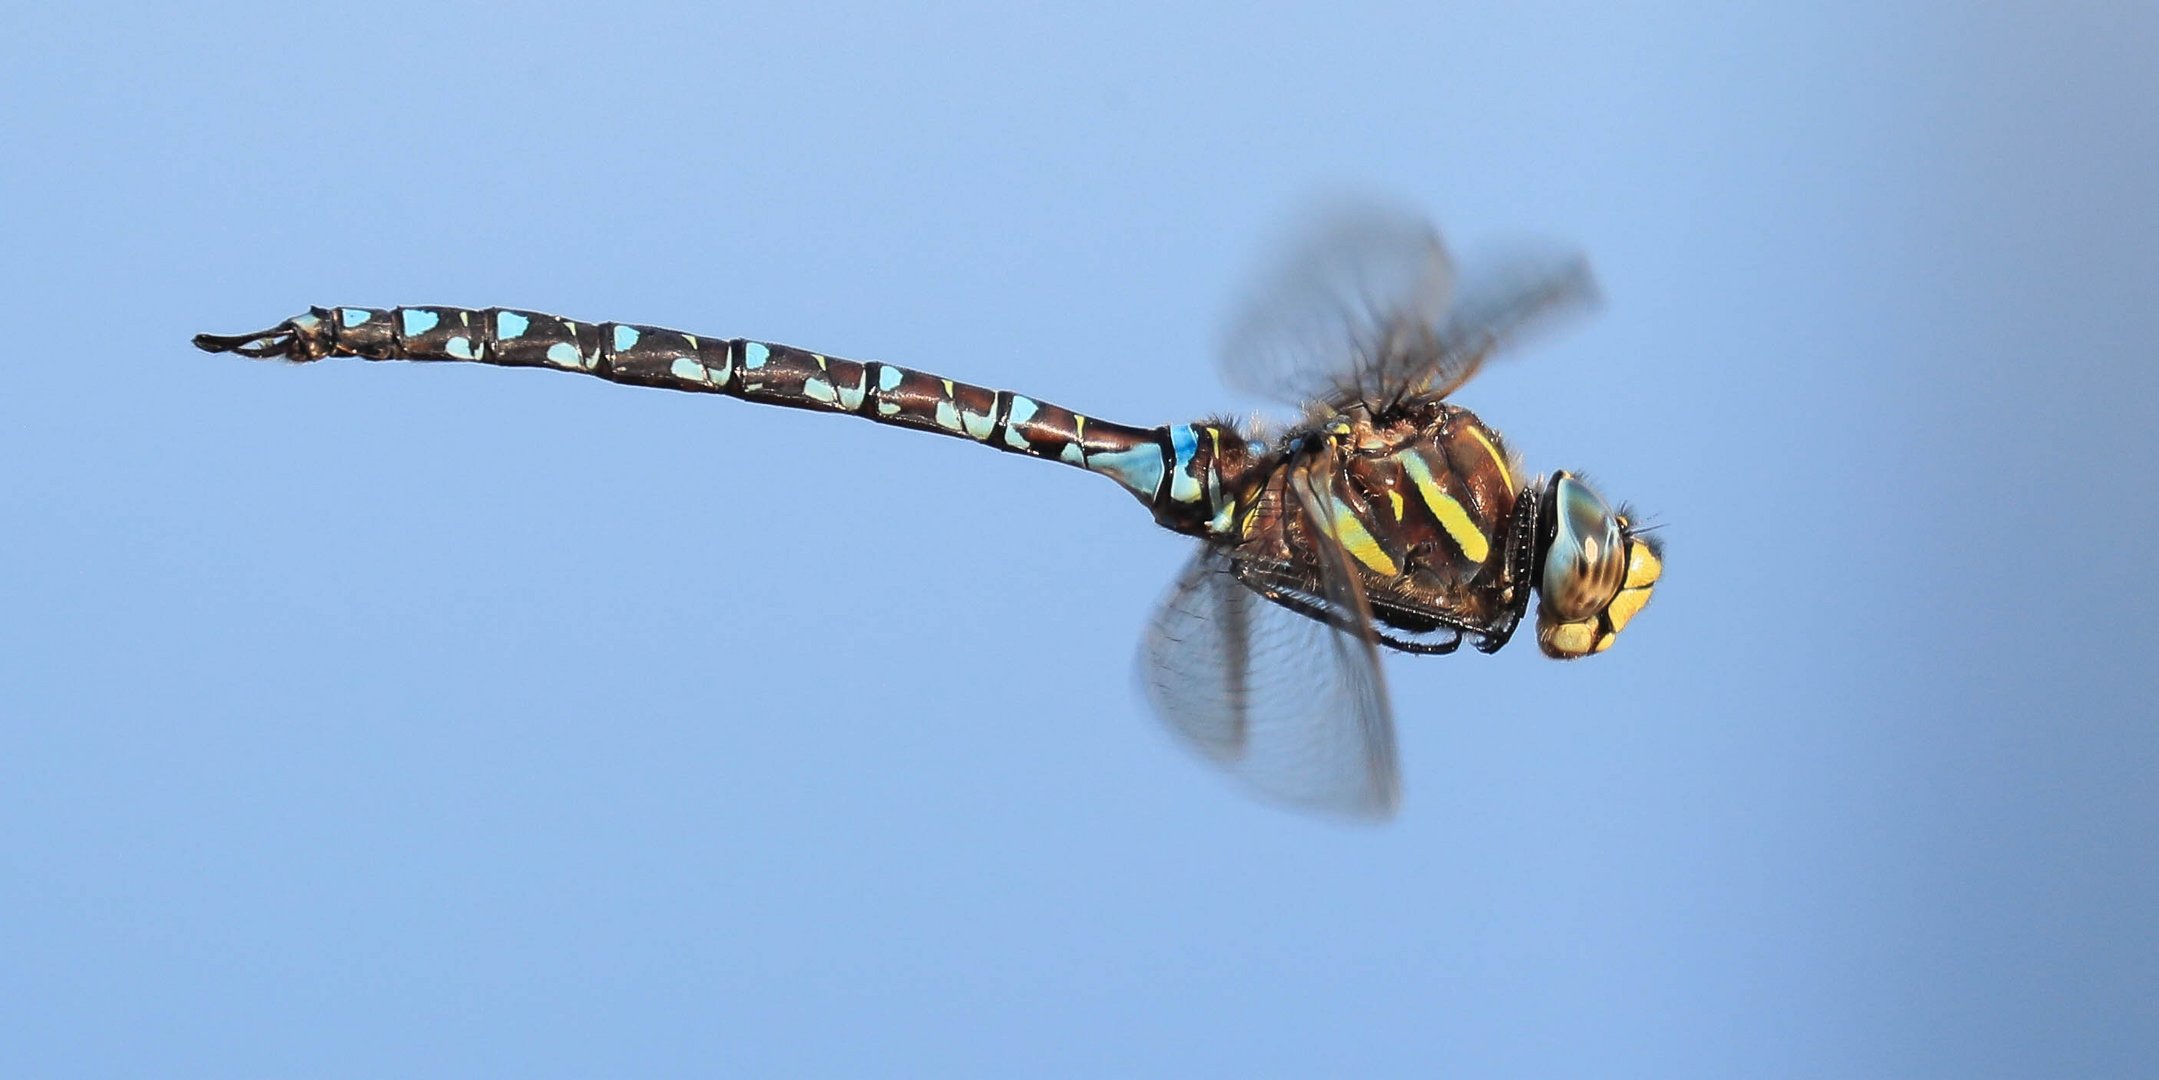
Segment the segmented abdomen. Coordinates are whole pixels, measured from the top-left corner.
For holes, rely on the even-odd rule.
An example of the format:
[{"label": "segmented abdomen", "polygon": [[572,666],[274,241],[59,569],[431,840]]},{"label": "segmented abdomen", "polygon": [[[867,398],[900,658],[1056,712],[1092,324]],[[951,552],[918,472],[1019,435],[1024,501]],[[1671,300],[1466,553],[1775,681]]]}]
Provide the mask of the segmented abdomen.
[{"label": "segmented abdomen", "polygon": [[532,311],[425,306],[391,308],[314,308],[273,333],[291,335],[268,352],[304,362],[338,354],[378,360],[459,361],[582,372],[620,383],[730,395],[761,403],[858,415],[878,422],[969,439],[1009,452],[1056,460],[1113,478],[1150,506],[1159,522],[1180,531],[1198,533],[1226,523],[1224,469],[1241,470],[1250,452],[1239,435],[1217,425],[1174,425],[1145,429],[1103,421],[1014,392],[981,387],[890,364],[856,361],[761,341],[707,338],[665,328],[623,323],[586,323]]}]

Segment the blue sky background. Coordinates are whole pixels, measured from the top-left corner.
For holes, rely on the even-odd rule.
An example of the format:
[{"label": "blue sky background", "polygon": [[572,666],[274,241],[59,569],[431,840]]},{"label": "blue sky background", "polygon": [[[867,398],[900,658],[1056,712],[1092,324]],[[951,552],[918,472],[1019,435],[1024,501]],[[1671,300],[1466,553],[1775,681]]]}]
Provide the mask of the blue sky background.
[{"label": "blue sky background", "polygon": [[[0,448],[0,1073],[12,1076],[706,1075],[821,1071],[1086,1075],[2122,1076],[2159,1071],[2159,723],[2154,720],[2153,408],[2159,335],[2159,17],[2149,5],[1802,5],[1738,14],[1725,5],[1145,6],[1055,14],[984,3],[902,15],[879,6],[628,4],[593,9],[480,5],[76,7],[12,11],[0,36],[0,250],[7,344]],[[1131,676],[1143,621],[1187,553],[1111,483],[867,424],[537,372],[345,363],[290,369],[195,353],[189,335],[264,327],[311,304],[491,303],[762,338],[921,367],[1145,424],[1259,406],[1219,387],[1210,356],[1239,289],[1314,191],[1378,191],[1429,209],[1463,248],[1526,233],[1583,245],[1609,298],[1600,317],[1485,375],[1462,395],[1541,468],[1578,467],[1667,523],[1670,571],[1655,603],[1606,657],[1558,666],[1531,649],[1391,664],[1406,776],[1402,819],[1377,831],[1305,819],[1247,801],[1156,729]]]}]

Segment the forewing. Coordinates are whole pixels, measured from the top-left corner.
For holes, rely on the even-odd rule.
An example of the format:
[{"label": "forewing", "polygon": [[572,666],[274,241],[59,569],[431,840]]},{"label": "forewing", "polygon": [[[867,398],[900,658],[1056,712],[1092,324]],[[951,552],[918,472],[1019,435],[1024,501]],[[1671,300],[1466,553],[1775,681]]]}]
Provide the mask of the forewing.
[{"label": "forewing", "polygon": [[1246,292],[1246,303],[1231,319],[1221,358],[1224,379],[1233,387],[1294,406],[1348,395],[1372,401],[1392,394],[1384,351],[1397,326],[1436,327],[1450,306],[1455,282],[1454,266],[1435,228],[1415,213],[1390,206],[1361,204],[1339,206],[1318,215],[1318,224],[1285,246],[1283,255]]},{"label": "forewing", "polygon": [[1414,394],[1450,395],[1473,377],[1487,360],[1532,334],[1595,307],[1597,290],[1585,259],[1571,250],[1525,243],[1477,263],[1469,274],[1461,274],[1434,227],[1410,211],[1362,204],[1325,213],[1247,293],[1247,303],[1231,323],[1222,358],[1224,377],[1234,387],[1289,403],[1362,401],[1377,411]]},{"label": "forewing", "polygon": [[1293,466],[1286,486],[1294,494],[1320,542],[1313,544],[1330,632],[1325,637],[1334,658],[1331,668],[1340,676],[1346,698],[1354,704],[1351,714],[1359,729],[1358,743],[1365,749],[1365,771],[1371,784],[1381,795],[1390,815],[1399,801],[1399,779],[1392,714],[1379,661],[1376,633],[1369,604],[1359,577],[1337,535],[1330,510],[1336,501],[1330,488],[1342,474],[1331,454],[1310,456]]},{"label": "forewing", "polygon": [[1142,678],[1158,715],[1182,740],[1266,798],[1299,807],[1353,817],[1385,819],[1396,810],[1399,786],[1391,724],[1375,658],[1354,639],[1324,622],[1271,603],[1239,582],[1229,558],[1209,547],[1194,558],[1154,617],[1144,643]]},{"label": "forewing", "polygon": [[1486,360],[1532,336],[1594,309],[1599,295],[1586,259],[1577,252],[1520,245],[1505,256],[1481,262],[1429,338],[1387,353],[1383,362],[1386,384],[1445,397],[1452,394],[1476,374]]}]

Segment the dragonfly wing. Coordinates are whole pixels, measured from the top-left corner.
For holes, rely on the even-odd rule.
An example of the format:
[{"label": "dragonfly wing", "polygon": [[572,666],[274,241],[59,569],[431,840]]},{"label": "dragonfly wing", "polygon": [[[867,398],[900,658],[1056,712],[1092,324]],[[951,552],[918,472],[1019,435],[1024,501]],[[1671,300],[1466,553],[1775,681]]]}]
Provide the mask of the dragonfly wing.
[{"label": "dragonfly wing", "polygon": [[1333,659],[1327,666],[1340,682],[1342,698],[1358,731],[1357,742],[1364,751],[1363,766],[1368,782],[1390,815],[1399,803],[1400,788],[1393,720],[1379,658],[1373,618],[1361,580],[1337,534],[1332,511],[1341,504],[1331,490],[1342,474],[1336,463],[1324,456],[1309,456],[1292,468],[1287,485],[1321,538],[1315,545],[1322,596],[1328,613],[1326,643]]},{"label": "dragonfly wing", "polygon": [[1285,254],[1250,290],[1226,337],[1221,363],[1225,379],[1237,388],[1287,403],[1362,401],[1377,411],[1416,393],[1448,396],[1472,378],[1486,360],[1532,333],[1595,306],[1596,289],[1585,259],[1573,251],[1525,243],[1476,264],[1475,273],[1461,274],[1434,226],[1408,210],[1363,204],[1322,214],[1318,226],[1287,246]]},{"label": "dragonfly wing", "polygon": [[1471,284],[1457,294],[1453,307],[1434,328],[1429,341],[1401,351],[1388,378],[1392,384],[1446,398],[1470,380],[1489,358],[1540,332],[1595,309],[1599,293],[1585,257],[1574,251],[1533,249],[1521,244],[1506,255],[1479,261]]},{"label": "dragonfly wing", "polygon": [[1434,227],[1412,211],[1376,203],[1335,206],[1318,215],[1316,225],[1285,243],[1282,256],[1246,290],[1246,302],[1231,319],[1221,355],[1223,378],[1235,388],[1293,406],[1350,395],[1384,395],[1382,351],[1393,326],[1436,326],[1451,304],[1455,281],[1453,262]]},{"label": "dragonfly wing", "polygon": [[1399,802],[1399,777],[1392,720],[1367,615],[1361,613],[1361,593],[1312,605],[1321,617],[1305,615],[1264,598],[1240,580],[1232,558],[1212,547],[1200,551],[1156,614],[1145,640],[1141,671],[1151,701],[1168,726],[1187,743],[1268,798],[1304,808],[1378,820],[1392,816]]}]

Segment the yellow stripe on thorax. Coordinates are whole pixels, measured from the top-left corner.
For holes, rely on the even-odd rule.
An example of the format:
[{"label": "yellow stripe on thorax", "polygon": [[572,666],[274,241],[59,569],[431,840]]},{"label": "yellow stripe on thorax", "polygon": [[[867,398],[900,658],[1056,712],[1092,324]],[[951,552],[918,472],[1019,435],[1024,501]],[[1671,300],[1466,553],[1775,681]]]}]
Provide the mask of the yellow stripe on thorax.
[{"label": "yellow stripe on thorax", "polygon": [[1504,456],[1479,425],[1467,425],[1467,429],[1489,453],[1502,478],[1503,488],[1510,492],[1516,491],[1514,482]]},{"label": "yellow stripe on thorax", "polygon": [[1461,550],[1465,558],[1474,563],[1483,563],[1489,555],[1489,541],[1458,501],[1441,489],[1422,457],[1413,451],[1401,451],[1394,456],[1411,479],[1417,491],[1437,520]]},{"label": "yellow stripe on thorax", "polygon": [[1329,498],[1333,515],[1331,525],[1336,543],[1360,562],[1375,572],[1388,577],[1397,576],[1400,571],[1398,566],[1364,527],[1350,508],[1339,499]]}]

